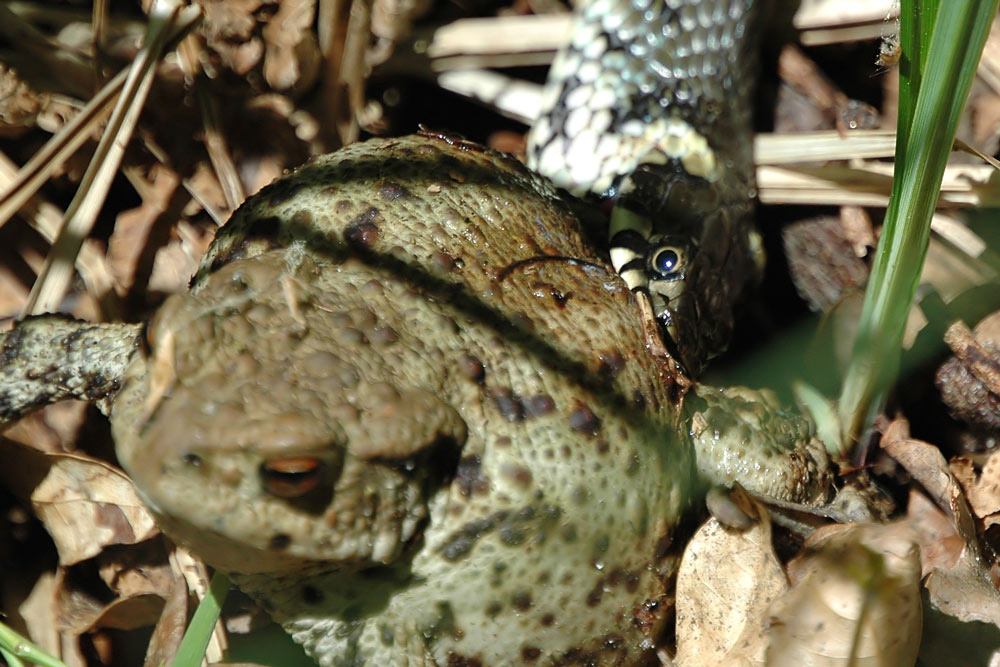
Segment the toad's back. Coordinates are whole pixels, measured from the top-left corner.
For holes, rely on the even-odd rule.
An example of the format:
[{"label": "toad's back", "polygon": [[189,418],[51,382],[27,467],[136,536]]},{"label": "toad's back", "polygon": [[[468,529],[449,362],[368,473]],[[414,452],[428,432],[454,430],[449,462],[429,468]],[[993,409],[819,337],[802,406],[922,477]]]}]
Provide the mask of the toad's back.
[{"label": "toad's back", "polygon": [[652,640],[663,627],[660,604],[671,569],[671,531],[687,501],[692,465],[688,446],[677,439],[671,380],[643,347],[633,297],[552,190],[511,159],[442,137],[426,136],[361,143],[304,166],[248,201],[219,235],[188,295],[173,296],[150,327],[150,350],[133,362],[112,415],[119,456],[168,530],[222,569],[238,573],[240,587],[265,600],[268,610],[323,664],[636,664],[652,658]]}]

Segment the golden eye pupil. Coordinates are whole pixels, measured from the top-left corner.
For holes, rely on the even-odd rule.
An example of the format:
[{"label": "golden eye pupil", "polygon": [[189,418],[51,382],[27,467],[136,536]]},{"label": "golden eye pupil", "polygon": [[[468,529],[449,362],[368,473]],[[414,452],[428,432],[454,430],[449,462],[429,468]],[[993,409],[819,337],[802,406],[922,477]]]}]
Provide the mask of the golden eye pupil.
[{"label": "golden eye pupil", "polygon": [[302,496],[315,488],[320,481],[322,464],[319,460],[311,457],[295,457],[268,461],[261,465],[260,473],[263,484],[267,492],[274,496],[284,498],[294,498]]}]

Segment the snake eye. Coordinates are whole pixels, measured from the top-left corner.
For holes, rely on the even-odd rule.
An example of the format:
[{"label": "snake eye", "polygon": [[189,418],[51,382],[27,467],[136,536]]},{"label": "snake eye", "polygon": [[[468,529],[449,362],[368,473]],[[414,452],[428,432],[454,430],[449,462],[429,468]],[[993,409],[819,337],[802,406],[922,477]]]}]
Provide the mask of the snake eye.
[{"label": "snake eye", "polygon": [[683,255],[681,250],[673,246],[663,246],[653,251],[650,267],[663,278],[671,278],[680,277],[684,269]]},{"label": "snake eye", "polygon": [[262,463],[260,467],[260,475],[263,485],[267,492],[274,496],[282,498],[298,498],[305,495],[314,489],[319,483],[321,475],[322,463],[319,459],[308,457],[292,457],[294,458],[275,459]]}]

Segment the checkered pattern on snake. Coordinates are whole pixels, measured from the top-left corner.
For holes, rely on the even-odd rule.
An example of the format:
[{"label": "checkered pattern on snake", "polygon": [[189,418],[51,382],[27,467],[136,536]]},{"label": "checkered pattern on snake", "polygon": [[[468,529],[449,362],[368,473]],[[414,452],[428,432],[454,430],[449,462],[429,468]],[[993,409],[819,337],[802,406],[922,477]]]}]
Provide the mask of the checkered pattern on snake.
[{"label": "checkered pattern on snake", "polygon": [[749,218],[755,191],[752,162],[751,95],[756,64],[754,37],[760,2],[752,0],[594,0],[578,10],[570,41],[553,62],[539,120],[529,133],[528,164],[572,193],[614,197],[609,236],[612,264],[632,290],[649,299],[666,342],[691,374],[697,374],[704,362],[724,349],[732,331],[732,309],[744,286],[759,270],[759,243]]}]

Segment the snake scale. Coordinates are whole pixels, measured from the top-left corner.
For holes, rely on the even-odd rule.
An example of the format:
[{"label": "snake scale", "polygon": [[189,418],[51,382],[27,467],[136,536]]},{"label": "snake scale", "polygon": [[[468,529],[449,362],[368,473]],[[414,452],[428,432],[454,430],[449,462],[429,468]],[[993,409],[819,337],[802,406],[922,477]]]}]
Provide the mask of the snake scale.
[{"label": "snake scale", "polygon": [[576,16],[569,44],[558,54],[552,66],[541,107],[542,115],[529,134],[528,163],[556,184],[578,195],[588,193],[615,198],[609,233],[612,263],[631,289],[649,299],[664,335],[691,374],[697,375],[706,361],[726,348],[732,332],[734,304],[759,267],[761,251],[750,217],[754,190],[751,99],[756,61],[755,35],[760,11],[753,0],[594,0],[583,5]]},{"label": "snake scale", "polygon": [[[825,453],[805,420],[783,412],[756,391],[700,389],[686,397],[669,359],[650,352],[640,298],[653,305],[660,328],[692,374],[726,343],[733,301],[753,267],[747,81],[752,16],[748,2],[621,2],[597,1],[583,10],[575,38],[556,65],[552,114],[533,131],[532,158],[564,188],[614,193],[612,267],[605,247],[587,236],[573,206],[547,181],[512,158],[450,136],[431,134],[357,143],[304,165],[247,200],[220,231],[187,292],[170,296],[147,325],[77,323],[58,317],[30,318],[0,338],[0,424],[62,397],[94,401],[109,415],[118,458],[164,532],[231,576],[323,666],[650,665],[668,624],[671,581],[683,542],[682,520],[699,492],[698,472],[716,485],[738,482],[757,493],[792,501],[822,501],[830,482]],[[605,79],[613,69],[632,110],[621,110]],[[605,156],[578,173],[578,156],[591,152]]]}]

